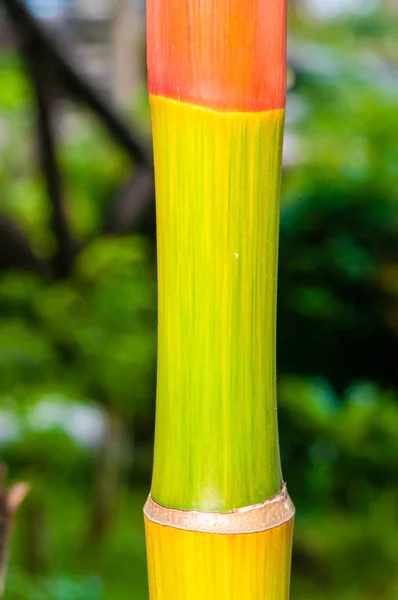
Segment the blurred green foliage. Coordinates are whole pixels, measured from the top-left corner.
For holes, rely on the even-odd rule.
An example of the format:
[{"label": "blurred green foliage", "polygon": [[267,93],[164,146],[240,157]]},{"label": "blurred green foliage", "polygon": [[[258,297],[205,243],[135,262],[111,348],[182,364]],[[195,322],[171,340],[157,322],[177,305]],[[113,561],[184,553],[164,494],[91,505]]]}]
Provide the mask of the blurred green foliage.
[{"label": "blurred green foliage", "polygon": [[[397,16],[382,11],[323,22],[300,10],[300,1],[291,15],[290,40],[291,64],[281,222],[278,349],[281,446],[285,477],[298,509],[292,584],[292,600],[395,600],[398,596],[398,392],[396,387],[398,319],[398,63],[394,31],[398,28]],[[6,596],[11,600],[147,599],[144,537],[141,511],[150,478],[156,360],[156,272],[152,242],[136,236],[108,237],[98,235],[112,197],[128,171],[128,163],[86,113],[75,112],[66,126],[59,152],[66,176],[68,216],[75,236],[83,246],[68,280],[56,281],[26,273],[6,271],[0,272],[0,448],[14,475],[29,478],[35,489],[18,522]],[[46,257],[54,252],[49,209],[41,176],[36,172],[33,145],[33,110],[30,90],[16,55],[4,52],[0,59],[0,121],[4,128],[0,174],[0,208],[17,222],[39,256]],[[108,476],[117,460],[125,464],[118,482],[111,481],[116,497],[107,501],[113,515],[98,544],[90,538],[90,522],[96,523],[102,471]],[[115,416],[130,443],[115,450],[105,433]],[[131,111],[134,119],[142,118],[142,131],[148,131],[148,110],[141,98],[141,107]],[[86,437],[94,421],[98,426],[98,438]]]}]

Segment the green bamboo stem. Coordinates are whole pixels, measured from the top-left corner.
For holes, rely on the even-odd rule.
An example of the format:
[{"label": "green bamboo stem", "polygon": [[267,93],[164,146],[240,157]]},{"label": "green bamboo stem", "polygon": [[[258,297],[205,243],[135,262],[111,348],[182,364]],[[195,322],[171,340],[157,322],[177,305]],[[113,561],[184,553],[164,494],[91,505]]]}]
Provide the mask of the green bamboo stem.
[{"label": "green bamboo stem", "polygon": [[285,96],[285,40],[286,6],[285,0],[148,0],[148,71],[153,125],[157,211],[159,294],[159,354],[154,467],[151,494],[144,508],[147,544],[150,598],[156,600],[288,600],[294,509],[282,482],[277,421],[275,347],[279,205]]},{"label": "green bamboo stem", "polygon": [[278,224],[283,111],[272,111],[262,114],[218,113],[164,99],[152,101],[155,148],[158,218],[159,298],[159,361],[155,451],[152,496],[159,504],[174,508],[213,511],[232,509],[262,502],[280,491],[282,483],[279,454],[276,409],[275,329]]}]

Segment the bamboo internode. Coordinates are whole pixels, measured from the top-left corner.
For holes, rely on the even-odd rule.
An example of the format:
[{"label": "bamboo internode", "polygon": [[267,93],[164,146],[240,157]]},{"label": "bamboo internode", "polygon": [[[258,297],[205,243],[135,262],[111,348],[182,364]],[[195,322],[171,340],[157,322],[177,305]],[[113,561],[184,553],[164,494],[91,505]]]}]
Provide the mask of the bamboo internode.
[{"label": "bamboo internode", "polygon": [[275,379],[276,296],[280,174],[284,111],[276,110],[254,113],[220,112],[151,95],[157,200],[159,316],[157,403],[154,467],[151,495],[157,503],[165,507],[209,511],[225,511],[260,503],[278,493],[282,485],[278,440]]}]

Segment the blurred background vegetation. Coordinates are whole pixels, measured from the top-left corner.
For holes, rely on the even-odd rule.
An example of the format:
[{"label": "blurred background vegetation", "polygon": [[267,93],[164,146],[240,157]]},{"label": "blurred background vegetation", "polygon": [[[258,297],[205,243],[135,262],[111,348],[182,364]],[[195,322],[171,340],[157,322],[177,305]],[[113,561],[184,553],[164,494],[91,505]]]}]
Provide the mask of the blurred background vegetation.
[{"label": "blurred background vegetation", "polygon": [[[51,105],[66,221],[73,244],[66,266],[59,268],[60,241],[43,171],[37,161],[36,99],[31,77],[5,8],[1,6],[0,63],[0,459],[8,464],[13,479],[29,480],[33,490],[17,520],[6,595],[9,600],[147,600],[147,590],[142,507],[150,486],[156,376],[156,257],[152,194],[144,201],[151,206],[144,219],[130,218],[141,198],[127,183],[137,166],[88,109],[55,91]],[[398,6],[394,0],[293,0],[289,11],[289,82],[281,221],[278,331],[279,415],[284,475],[297,508],[291,600],[396,600],[398,596],[398,87]],[[144,45],[144,4],[132,0],[63,2],[26,2],[30,9],[76,59],[84,77],[95,85],[141,140],[150,145],[150,120],[145,84]],[[128,219],[124,220],[121,190],[127,190]]]}]

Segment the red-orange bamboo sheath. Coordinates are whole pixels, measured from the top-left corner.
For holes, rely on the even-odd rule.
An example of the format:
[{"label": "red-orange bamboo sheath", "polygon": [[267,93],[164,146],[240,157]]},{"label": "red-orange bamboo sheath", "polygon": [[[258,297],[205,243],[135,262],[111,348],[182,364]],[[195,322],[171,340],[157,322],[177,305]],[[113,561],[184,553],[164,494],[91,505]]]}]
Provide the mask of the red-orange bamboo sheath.
[{"label": "red-orange bamboo sheath", "polygon": [[152,0],[147,3],[148,23],[148,72],[150,93],[199,105],[223,110],[260,111],[285,107],[286,69],[286,37],[285,33],[286,3],[280,0]]}]

